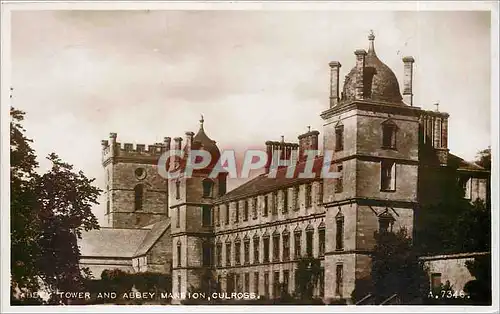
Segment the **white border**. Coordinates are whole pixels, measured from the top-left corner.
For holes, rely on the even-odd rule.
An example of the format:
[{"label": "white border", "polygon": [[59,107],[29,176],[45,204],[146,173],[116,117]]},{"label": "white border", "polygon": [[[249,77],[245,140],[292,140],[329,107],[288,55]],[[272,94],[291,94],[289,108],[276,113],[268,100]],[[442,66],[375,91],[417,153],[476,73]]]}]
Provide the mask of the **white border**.
[{"label": "white border", "polygon": [[10,307],[10,215],[10,184],[9,169],[10,159],[9,136],[9,92],[11,67],[10,60],[10,24],[11,10],[143,10],[147,9],[156,10],[309,10],[417,11],[431,10],[436,11],[491,11],[491,63],[492,67],[491,78],[492,87],[491,92],[491,148],[493,153],[492,168],[492,268],[492,280],[493,302],[492,306],[374,306],[266,306],[264,310],[275,313],[306,312],[316,313],[333,312],[352,312],[356,313],[377,312],[391,313],[410,312],[429,312],[442,313],[446,312],[469,313],[499,312],[499,280],[498,261],[499,255],[498,246],[499,206],[498,185],[499,147],[498,143],[499,137],[498,121],[499,115],[499,97],[498,93],[499,75],[498,50],[499,46],[498,22],[498,3],[494,1],[451,1],[447,2],[427,1],[384,1],[370,2],[366,1],[324,2],[264,2],[252,1],[230,2],[217,1],[211,2],[190,2],[176,1],[166,2],[144,1],[140,2],[126,1],[70,1],[66,2],[54,1],[3,1],[1,9],[1,112],[1,206],[1,252],[5,252],[1,261],[1,313],[50,313],[54,312],[109,313],[117,312],[128,313],[146,312],[157,313],[174,312],[217,313],[241,313],[253,310],[262,310],[264,307],[246,306],[135,306],[130,305],[124,306],[22,306]]}]

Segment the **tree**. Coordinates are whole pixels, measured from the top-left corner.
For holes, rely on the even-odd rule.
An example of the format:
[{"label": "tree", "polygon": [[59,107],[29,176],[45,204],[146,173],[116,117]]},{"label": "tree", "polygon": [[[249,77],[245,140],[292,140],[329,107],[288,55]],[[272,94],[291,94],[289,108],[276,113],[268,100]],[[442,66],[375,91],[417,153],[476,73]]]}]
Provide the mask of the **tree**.
[{"label": "tree", "polygon": [[482,150],[478,152],[475,163],[480,166],[487,170],[491,170],[491,147],[487,147],[489,148]]},{"label": "tree", "polygon": [[428,284],[426,272],[423,263],[419,261],[418,255],[414,249],[412,244],[412,240],[408,233],[406,228],[401,228],[396,233],[387,231],[381,232],[375,232],[376,244],[372,253],[372,268],[371,273],[372,285],[376,299],[380,302],[397,293],[403,302],[410,302],[425,295],[428,289]]},{"label": "tree", "polygon": [[310,257],[301,258],[297,263],[296,276],[296,289],[295,293],[300,300],[312,300],[314,295],[314,288],[317,284],[323,274],[321,267],[321,263],[319,259],[314,258]]},{"label": "tree", "polygon": [[467,261],[466,265],[471,275],[476,278],[466,283],[464,290],[470,297],[471,302],[478,305],[491,305],[492,299],[492,289],[491,272],[492,268],[491,261],[491,255],[486,255],[477,257],[472,261]]},{"label": "tree", "polygon": [[[87,178],[82,171],[75,172],[72,165],[65,163],[53,152],[46,158],[52,162],[52,168],[44,174],[38,173],[35,151],[31,147],[32,140],[25,137],[21,122],[24,117],[24,112],[11,108],[11,115],[11,274],[12,304],[26,301],[26,296],[41,289],[53,292],[58,290],[67,291],[76,291],[83,288],[83,278],[89,273],[80,271],[78,263],[80,254],[76,239],[81,238],[82,231],[99,228],[97,219],[92,212],[92,207],[97,204],[101,190],[92,185],[94,180]],[[58,303],[62,301],[53,298],[49,302]]]}]

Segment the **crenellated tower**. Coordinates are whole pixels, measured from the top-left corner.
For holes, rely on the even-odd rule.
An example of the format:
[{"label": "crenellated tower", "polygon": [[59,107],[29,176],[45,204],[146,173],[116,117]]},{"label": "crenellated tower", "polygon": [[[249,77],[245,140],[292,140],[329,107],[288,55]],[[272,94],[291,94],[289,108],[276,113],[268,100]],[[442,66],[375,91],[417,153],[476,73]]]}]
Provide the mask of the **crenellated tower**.
[{"label": "crenellated tower", "polygon": [[102,140],[102,164],[105,170],[105,185],[106,215],[109,226],[115,228],[135,228],[147,226],[168,216],[168,188],[165,180],[158,172],[158,158],[170,148],[170,138],[166,137],[163,142],[149,145],[126,143],[122,144],[117,141],[117,133],[110,133],[109,140]]}]

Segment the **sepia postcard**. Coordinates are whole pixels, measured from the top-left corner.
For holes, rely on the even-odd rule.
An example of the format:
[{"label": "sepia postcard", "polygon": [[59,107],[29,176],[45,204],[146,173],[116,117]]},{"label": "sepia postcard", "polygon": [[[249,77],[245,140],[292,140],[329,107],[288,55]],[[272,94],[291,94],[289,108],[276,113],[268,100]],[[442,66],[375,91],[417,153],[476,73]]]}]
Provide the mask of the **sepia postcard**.
[{"label": "sepia postcard", "polygon": [[498,79],[498,3],[494,1],[462,2],[228,2],[41,2],[3,1],[2,6],[2,62],[1,67],[2,169],[2,312],[242,312],[266,310],[272,312],[498,312]]}]

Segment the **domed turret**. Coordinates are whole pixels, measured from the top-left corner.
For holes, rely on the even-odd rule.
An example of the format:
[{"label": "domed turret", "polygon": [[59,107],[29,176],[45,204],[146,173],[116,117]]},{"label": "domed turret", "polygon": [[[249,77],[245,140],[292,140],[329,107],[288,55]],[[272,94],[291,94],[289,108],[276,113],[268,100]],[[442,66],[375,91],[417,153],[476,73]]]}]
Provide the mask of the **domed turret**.
[{"label": "domed turret", "polygon": [[351,101],[356,99],[356,88],[360,86],[360,82],[356,82],[358,78],[362,77],[362,98],[377,101],[387,102],[400,105],[405,105],[403,104],[398,81],[393,71],[377,57],[374,47],[374,41],[375,37],[373,33],[368,36],[369,42],[369,49],[364,58],[364,66],[355,66],[346,77],[343,88],[343,92],[341,102]]},{"label": "domed turret", "polygon": [[198,132],[193,139],[192,150],[203,150],[209,152],[212,158],[211,165],[215,163],[219,160],[221,154],[219,149],[216,144],[216,141],[211,140],[206,134],[203,126],[204,120],[202,115],[200,122],[200,128]]}]

